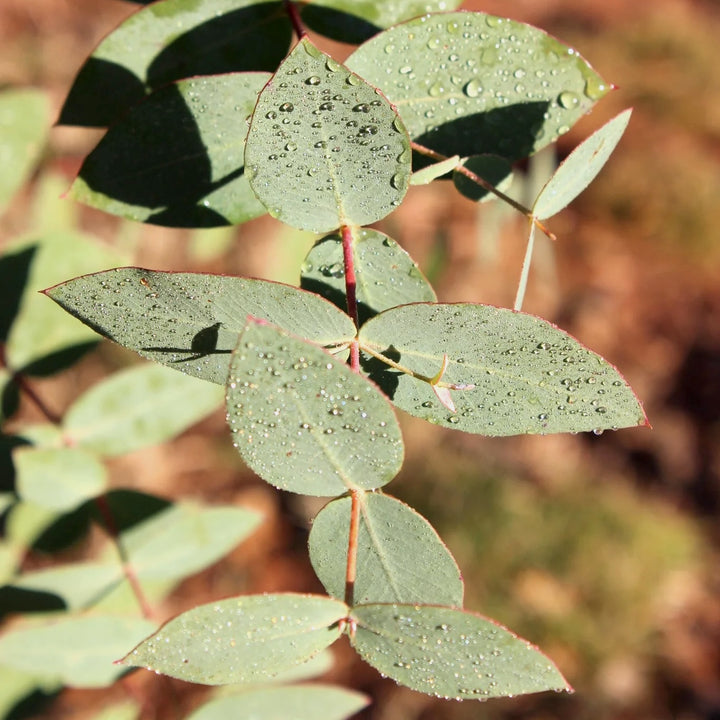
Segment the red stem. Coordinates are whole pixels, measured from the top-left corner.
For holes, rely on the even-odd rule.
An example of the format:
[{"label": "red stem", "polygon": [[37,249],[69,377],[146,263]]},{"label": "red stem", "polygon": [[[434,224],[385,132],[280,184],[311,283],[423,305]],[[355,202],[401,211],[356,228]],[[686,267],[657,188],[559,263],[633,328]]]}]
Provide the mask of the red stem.
[{"label": "red stem", "polygon": [[293,27],[294,32],[299,40],[306,36],[307,32],[301,20],[299,12],[295,3],[291,0],[283,0],[283,7],[288,16]]},{"label": "red stem", "polygon": [[351,607],[354,603],[354,590],[356,578],[357,566],[357,558],[360,510],[360,490],[353,490],[351,493],[351,510],[346,571],[345,596],[345,603]]},{"label": "red stem", "polygon": [[351,226],[344,225],[341,229],[346,289],[346,297],[348,313],[355,323],[356,327],[359,327],[359,323],[356,292],[356,278],[354,265],[353,244],[353,236]]}]

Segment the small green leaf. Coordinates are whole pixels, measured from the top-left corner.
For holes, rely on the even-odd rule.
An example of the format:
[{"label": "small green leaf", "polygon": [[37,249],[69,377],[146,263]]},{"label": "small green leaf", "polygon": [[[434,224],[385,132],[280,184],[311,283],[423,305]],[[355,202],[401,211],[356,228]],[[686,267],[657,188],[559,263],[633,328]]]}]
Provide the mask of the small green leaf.
[{"label": "small green leaf", "polygon": [[[413,509],[392,497],[377,493],[362,493],[360,497],[361,511],[357,545],[357,574],[354,587],[354,604],[390,602],[415,603],[462,606],[463,596],[463,584],[459,569],[449,551],[430,524]],[[345,497],[330,501],[314,519],[309,539],[310,558],[316,573],[329,594],[338,598],[344,598],[347,551],[350,522],[351,498]]]},{"label": "small green leaf", "polygon": [[[369,321],[360,329],[360,346],[384,356],[429,380],[424,381],[387,366],[375,358],[365,364],[365,369],[397,406],[413,415],[446,427],[491,436],[542,433],[573,432],[647,425],[647,420],[636,396],[614,366],[550,323],[535,316],[491,306],[467,304],[414,304],[388,310]],[[437,398],[429,381],[443,367],[445,354],[449,360],[441,381],[449,386],[456,412],[450,412]]]},{"label": "small green leaf", "polygon": [[316,295],[277,283],[216,275],[156,272],[139,268],[120,268],[109,272],[76,278],[49,289],[45,293],[67,310],[98,332],[152,360],[212,382],[224,385],[227,379],[230,357],[249,316],[264,319],[297,335],[322,345],[339,345],[349,342],[355,334],[354,325],[347,315]]},{"label": "small green leaf", "polygon": [[12,630],[0,636],[0,663],[53,680],[57,680],[71,687],[97,688],[110,686],[125,669],[114,664],[115,659],[152,630],[153,624],[145,620],[114,617],[86,616],[82,617],[66,617],[24,627],[14,626]]},{"label": "small green leaf", "polygon": [[80,70],[62,110],[59,122],[65,125],[106,126],[112,124],[131,106],[143,100],[149,92],[176,80],[202,75],[222,74],[237,71],[273,71],[285,55],[290,41],[290,24],[280,2],[261,0],[215,0],[211,3],[203,3],[196,0],[163,0],[133,14],[102,41]]},{"label": "small green leaf", "polygon": [[310,495],[335,496],[353,488],[373,489],[388,483],[399,471],[404,456],[400,429],[390,404],[374,385],[320,348],[288,335],[271,326],[252,323],[244,332],[232,360],[226,397],[228,417],[234,443],[246,463],[266,481],[282,489]]},{"label": "small green leaf", "polygon": [[512,161],[524,157],[550,143],[567,130],[609,90],[602,80],[579,54],[537,28],[514,21],[480,13],[457,12],[418,18],[380,33],[358,48],[345,62],[349,68],[380,89],[397,108],[413,140],[445,155],[498,154]]},{"label": "small green leaf", "polygon": [[576,147],[561,164],[539,194],[533,206],[533,215],[542,220],[551,217],[571,203],[595,178],[607,161],[619,142],[629,122],[632,110],[628,109],[616,116]]},{"label": "small green leaf", "polygon": [[171,372],[167,368],[151,364],[142,364],[114,374],[89,390],[70,407],[63,420],[63,430],[66,443],[108,456],[124,454],[146,446],[161,443],[177,435],[219,407],[222,401],[222,393],[220,389],[191,377]]},{"label": "small green leaf", "polygon": [[139,579],[177,579],[188,576],[207,567],[221,558],[254,531],[261,519],[257,513],[239,507],[202,507],[187,503],[174,505],[122,533],[121,540],[127,559]]},{"label": "small green leaf", "polygon": [[410,180],[410,185],[423,185],[428,184],[436,179],[453,171],[455,167],[461,163],[459,154],[451,157],[423,168],[413,173]]},{"label": "small green leaf", "polygon": [[0,156],[2,160],[2,171],[0,175],[0,214],[4,211],[15,192],[22,186],[37,160],[48,133],[48,122],[49,108],[48,99],[43,91],[26,88],[24,89],[6,89],[0,92]]},{"label": "small green leaf", "polygon": [[369,704],[369,698],[355,691],[329,685],[315,684],[252,690],[236,695],[211,700],[190,715],[188,720],[228,720],[228,718],[260,718],[266,720],[344,720],[354,715]]},{"label": "small green leaf", "polygon": [[[385,309],[412,302],[436,302],[435,293],[427,280],[409,254],[395,241],[381,232],[370,229],[354,229],[352,251],[357,284],[356,296],[361,323]],[[301,287],[324,297],[341,309],[347,308],[342,240],[337,234],[320,239],[309,252],[302,266]]]},{"label": "small green leaf", "polygon": [[383,218],[399,204],[407,190],[411,156],[407,133],[395,110],[375,88],[319,50],[304,37],[280,66],[260,95],[252,120],[245,148],[245,164],[253,190],[271,215],[294,227],[315,232],[329,232],[343,225],[366,225]]},{"label": "small green leaf", "polygon": [[381,3],[374,0],[314,0],[312,5],[338,10],[360,17],[378,27],[385,28],[408,19],[434,12],[445,11],[455,9],[461,4],[463,0],[385,0]]},{"label": "small green leaf", "polygon": [[44,448],[20,447],[13,452],[13,461],[15,465],[17,491],[21,498],[51,509],[61,511],[69,511],[91,498],[102,493],[107,483],[107,472],[104,466],[95,455],[79,448]]},{"label": "small green leaf", "polygon": [[263,214],[265,210],[253,194],[244,171],[245,120],[252,113],[258,94],[270,76],[266,73],[234,73],[211,77],[199,77],[163,87],[130,111],[114,124],[86,159],[70,191],[72,198],[95,208],[133,220],[166,226],[205,227],[242,223]]},{"label": "small green leaf", "polygon": [[122,660],[125,665],[145,667],[153,671],[188,681],[210,685],[259,681],[304,662],[334,642],[340,635],[338,624],[347,614],[349,608],[343,603],[326,597],[288,593],[284,594],[237,597],[195,607],[164,624],[159,631],[145,640]]},{"label": "small green leaf", "polygon": [[[506,192],[513,180],[513,173],[511,164],[503,158],[495,155],[478,155],[467,158],[462,164],[464,167],[502,192]],[[457,190],[463,195],[471,200],[481,202],[493,199],[497,196],[484,188],[466,175],[456,170],[453,174],[453,181]]]},{"label": "small green leaf", "polygon": [[421,692],[447,698],[480,700],[552,690],[558,691],[571,689],[554,664],[536,648],[498,624],[467,611],[435,606],[375,604],[354,607],[349,618],[358,624],[352,644],[365,661],[400,684]]}]

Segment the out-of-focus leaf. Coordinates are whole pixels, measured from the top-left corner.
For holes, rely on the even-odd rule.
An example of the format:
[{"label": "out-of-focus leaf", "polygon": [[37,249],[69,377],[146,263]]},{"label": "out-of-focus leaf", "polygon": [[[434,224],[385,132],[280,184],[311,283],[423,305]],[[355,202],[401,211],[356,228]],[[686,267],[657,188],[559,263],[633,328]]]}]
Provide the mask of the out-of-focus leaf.
[{"label": "out-of-focus leaf", "polygon": [[306,661],[340,637],[338,622],[347,615],[348,609],[344,603],[326,597],[288,593],[284,594],[237,597],[195,607],[164,624],[156,633],[142,642],[122,660],[125,665],[146,667],[157,672],[193,682],[209,685],[258,681]]},{"label": "out-of-focus leaf", "polygon": [[[463,583],[458,567],[449,551],[427,520],[408,506],[392,497],[377,493],[362,493],[360,497],[360,519],[357,543],[357,570],[353,599],[354,604],[390,602],[435,604],[461,607],[463,600]],[[331,501],[314,519],[309,539],[310,558],[316,573],[329,594],[342,599],[345,593],[347,554],[352,498],[345,497]]]},{"label": "out-of-focus leaf", "polygon": [[212,77],[194,78],[161,88],[115,123],[86,159],[70,191],[70,197],[101,210],[137,221],[160,225],[183,227],[210,227],[241,223],[263,214],[265,210],[250,188],[244,169],[245,121],[253,111],[258,94],[270,76],[266,73],[234,73]]},{"label": "out-of-focus leaf", "polygon": [[228,419],[233,435],[233,442],[246,463],[267,482],[291,492],[323,496],[339,495],[352,488],[373,489],[388,483],[399,471],[404,456],[400,429],[390,403],[372,383],[321,349],[270,326],[253,323],[244,332],[232,360],[226,396]]},{"label": "out-of-focus leaf", "polygon": [[177,435],[219,407],[222,402],[222,392],[220,388],[154,364],[142,364],[114,374],[89,390],[70,407],[63,420],[63,430],[66,443],[104,455],[111,456],[130,452],[146,446],[161,443]]},{"label": "out-of-focus leaf", "polygon": [[294,227],[315,232],[329,232],[343,225],[366,225],[385,217],[400,203],[408,187],[411,156],[408,137],[404,127],[390,103],[370,85],[316,48],[307,38],[303,38],[282,64],[259,96],[246,142],[245,165],[254,192],[271,215]]},{"label": "out-of-focus leaf", "polygon": [[385,28],[409,19],[430,13],[447,11],[456,9],[462,2],[462,0],[387,0],[380,2],[373,0],[313,0],[312,5],[346,12],[361,18],[380,28]]},{"label": "out-of-focus leaf", "polygon": [[53,683],[41,678],[30,672],[24,672],[5,665],[0,665],[0,717],[10,720],[15,717],[12,713],[20,703],[36,692],[41,696],[37,699],[41,702],[45,693],[49,694],[61,688],[60,683]]},{"label": "out-of-focus leaf", "polygon": [[447,160],[440,161],[416,171],[412,175],[410,181],[410,185],[423,185],[428,184],[438,178],[451,172],[461,162],[459,154],[446,159]]},{"label": "out-of-focus leaf", "polygon": [[355,329],[350,318],[328,302],[313,294],[280,283],[216,275],[158,272],[139,268],[120,268],[112,271],[76,278],[49,289],[45,292],[61,306],[98,332],[152,360],[223,386],[227,379],[231,353],[236,346],[249,316],[267,321],[320,345],[333,346],[347,343],[354,337]]},{"label": "out-of-focus leaf", "polygon": [[290,41],[290,24],[280,2],[261,0],[214,0],[210,3],[199,3],[195,0],[163,0],[134,14],[103,40],[80,70],[62,110],[59,123],[72,125],[103,126],[112,124],[131,106],[144,99],[147,93],[176,80],[201,75],[211,75],[240,71],[273,71],[285,55]]}]

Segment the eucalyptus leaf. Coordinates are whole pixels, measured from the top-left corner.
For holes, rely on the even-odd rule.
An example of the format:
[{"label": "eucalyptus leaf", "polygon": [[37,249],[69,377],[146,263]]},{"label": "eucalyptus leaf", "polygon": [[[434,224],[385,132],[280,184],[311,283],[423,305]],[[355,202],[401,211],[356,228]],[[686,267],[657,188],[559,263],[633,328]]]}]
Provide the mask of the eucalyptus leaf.
[{"label": "eucalyptus leaf", "polygon": [[110,686],[125,669],[113,663],[115,659],[152,630],[153,624],[146,620],[104,616],[87,616],[81,617],[67,616],[24,627],[15,626],[0,637],[0,663],[52,680],[56,680],[70,687],[97,688]]},{"label": "eucalyptus leaf", "polygon": [[[463,583],[458,567],[449,551],[427,520],[405,504],[394,498],[378,493],[363,493],[359,495],[360,521],[357,542],[357,572],[353,593],[353,604],[390,602],[436,604],[461,607],[463,600]],[[348,497],[333,500],[321,510],[314,520],[308,541],[311,561],[316,573],[329,594],[343,599],[345,591],[347,552],[352,499]]]},{"label": "eucalyptus leaf", "polygon": [[142,642],[122,660],[125,665],[145,667],[153,671],[188,681],[210,685],[258,681],[304,662],[334,642],[341,634],[337,623],[347,615],[348,609],[344,603],[326,597],[286,593],[238,597],[198,606],[165,623],[156,633]]},{"label": "eucalyptus leaf", "polygon": [[[574,432],[625,427],[648,424],[641,405],[625,380],[612,365],[551,323],[531,315],[491,306],[468,304],[414,304],[388,310],[367,322],[359,332],[360,346],[385,357],[427,380],[417,379],[372,357],[365,362],[365,369],[397,406],[413,415],[446,427],[491,436],[541,433]],[[451,387],[450,393],[457,411],[451,412],[439,400],[430,382],[445,365],[441,381]]]},{"label": "eucalyptus leaf", "polygon": [[371,604],[353,607],[350,618],[358,624],[351,643],[365,661],[397,682],[418,691],[446,698],[479,700],[551,690],[570,690],[569,686],[553,663],[536,648],[492,621],[471,613],[451,608],[416,605]]},{"label": "eucalyptus leaf", "polygon": [[[398,305],[415,302],[433,302],[437,299],[434,291],[418,266],[401,246],[391,238],[377,230],[358,228],[353,230],[352,255],[356,281],[356,297],[361,324],[379,312]],[[333,234],[320,239],[312,248],[303,262],[301,273],[301,287],[324,297],[341,309],[347,307],[342,239],[339,235]]]},{"label": "eucalyptus leaf", "polygon": [[319,344],[331,346],[350,342],[356,332],[350,318],[326,301],[310,293],[279,283],[218,275],[158,272],[139,268],[120,268],[109,272],[76,278],[49,289],[45,292],[61,306],[98,332],[150,359],[197,377],[224,385],[227,379],[230,357],[249,316],[263,319]]},{"label": "eucalyptus leaf", "polygon": [[[495,155],[475,155],[464,160],[462,164],[464,168],[489,183],[501,192],[506,192],[512,183],[513,173],[511,164],[503,158]],[[498,196],[486,189],[458,169],[453,174],[453,181],[457,190],[466,197],[474,201],[481,202],[493,199]]]},{"label": "eucalyptus leaf", "polygon": [[289,335],[271,326],[252,323],[244,332],[232,359],[226,396],[228,421],[233,434],[233,442],[246,463],[263,479],[279,488],[298,493],[323,496],[337,495],[354,488],[373,489],[388,483],[399,471],[403,458],[403,445],[400,429],[390,404],[380,391],[364,377],[316,346]]},{"label": "eucalyptus leaf", "polygon": [[246,142],[245,164],[253,191],[271,215],[294,227],[315,232],[329,232],[343,225],[366,225],[383,218],[400,204],[408,186],[411,156],[407,132],[392,106],[376,89],[316,48],[307,38],[302,38],[260,94]]},{"label": "eucalyptus leaf", "polygon": [[171,439],[219,407],[222,402],[222,393],[219,388],[199,381],[195,378],[172,372],[167,368],[152,364],[141,364],[116,373],[92,388],[80,397],[69,409],[63,419],[63,430],[66,443],[107,456],[119,455]]},{"label": "eucalyptus leaf", "polygon": [[357,49],[345,62],[349,68],[380,89],[396,107],[413,140],[445,155],[498,154],[512,161],[524,157],[550,143],[567,130],[609,90],[600,77],[577,52],[535,27],[511,20],[481,13],[457,12],[419,18],[396,26],[375,36]]},{"label": "eucalyptus leaf", "polygon": [[265,210],[251,190],[244,170],[245,122],[252,112],[259,92],[270,77],[268,73],[233,73],[218,76],[194,78],[163,87],[113,125],[84,162],[69,192],[73,199],[104,211],[133,220],[160,225],[187,227],[210,227],[241,223],[263,214]]},{"label": "eucalyptus leaf", "polygon": [[240,71],[273,71],[285,55],[290,41],[290,24],[280,2],[264,0],[215,0],[211,3],[201,3],[196,0],[160,0],[132,15],[102,41],[81,68],[62,109],[59,122],[65,125],[106,126],[115,122],[131,106],[143,100],[148,93],[173,81],[200,75],[212,75]]},{"label": "eucalyptus leaf", "polygon": [[447,174],[452,172],[461,161],[459,155],[455,155],[445,160],[440,161],[416,171],[411,175],[410,185],[422,185],[427,184]]},{"label": "eucalyptus leaf", "polygon": [[188,720],[226,720],[230,718],[260,718],[268,720],[344,720],[354,715],[369,704],[368,697],[355,691],[324,684],[303,685],[250,690],[240,694],[211,700],[203,705],[189,716]]},{"label": "eucalyptus leaf", "polygon": [[57,511],[70,511],[85,501],[102,493],[107,483],[107,472],[103,464],[95,455],[80,448],[45,448],[19,447],[12,453],[16,471],[16,486],[19,496],[24,499]]},{"label": "eucalyptus leaf", "polygon": [[574,149],[571,153],[561,164],[539,194],[533,206],[533,214],[538,218],[544,220],[554,215],[572,202],[595,178],[607,161],[619,142],[629,122],[632,110],[628,109],[613,118]]}]

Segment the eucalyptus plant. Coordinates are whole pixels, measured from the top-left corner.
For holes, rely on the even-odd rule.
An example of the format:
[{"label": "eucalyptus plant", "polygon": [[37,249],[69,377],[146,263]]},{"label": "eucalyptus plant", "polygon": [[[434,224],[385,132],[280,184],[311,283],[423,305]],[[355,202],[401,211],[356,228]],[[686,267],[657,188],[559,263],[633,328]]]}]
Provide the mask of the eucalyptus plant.
[{"label": "eucalyptus plant", "polygon": [[[209,684],[255,683],[304,663],[345,635],[365,662],[405,687],[446,698],[477,699],[570,688],[555,664],[538,649],[495,622],[464,608],[462,575],[448,549],[426,519],[384,490],[402,468],[404,449],[397,409],[444,428],[486,436],[599,431],[647,424],[639,401],[617,369],[552,323],[521,311],[536,232],[590,184],[617,144],[630,118],[629,109],[609,121],[570,154],[527,208],[503,190],[515,163],[557,140],[611,88],[577,52],[536,27],[483,13],[454,11],[460,2],[357,2],[322,0],[305,5],[263,0],[159,0],[139,10],[104,39],[81,68],[60,115],[63,123],[110,127],[81,169],[68,194],[79,201],[132,220],[177,227],[235,226],[267,213],[288,225],[320,235],[301,266],[298,287],[258,279],[124,267],[72,278],[45,291],[49,297],[98,333],[159,364],[223,387],[232,443],[247,466],[280,491],[331,498],[315,518],[309,536],[309,557],[327,595],[283,593],[239,596],[196,607],[172,619],[128,652],[122,662],[193,682]],[[514,308],[440,301],[419,267],[395,240],[372,226],[401,205],[410,185],[449,179],[465,197],[506,202],[528,220],[528,245]],[[311,40],[306,29],[359,46],[340,63]]]}]

